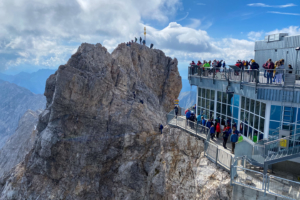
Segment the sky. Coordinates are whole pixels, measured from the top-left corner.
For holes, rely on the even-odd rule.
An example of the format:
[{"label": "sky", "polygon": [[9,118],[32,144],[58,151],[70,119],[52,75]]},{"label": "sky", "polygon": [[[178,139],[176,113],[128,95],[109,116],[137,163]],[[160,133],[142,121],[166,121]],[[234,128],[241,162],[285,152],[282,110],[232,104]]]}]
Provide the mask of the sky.
[{"label": "sky", "polygon": [[31,72],[46,68],[57,69],[59,65],[65,64],[72,54],[76,52],[79,45],[84,42],[95,44],[100,43],[106,47],[111,53],[118,44],[143,36],[145,26],[147,30],[147,45],[153,43],[155,48],[163,50],[167,56],[178,58],[180,74],[183,78],[187,78],[187,66],[192,61],[217,59],[218,60],[225,60],[228,65],[239,59],[243,60],[253,58],[254,54],[254,41],[263,39],[265,35],[281,32],[296,35],[300,35],[300,2],[295,0],[289,1],[269,0],[265,1],[235,0],[226,1],[222,0],[203,0],[199,1],[187,0],[149,0],[145,1],[135,0],[46,0],[0,0],[0,62],[0,73],[15,74],[22,71]]}]

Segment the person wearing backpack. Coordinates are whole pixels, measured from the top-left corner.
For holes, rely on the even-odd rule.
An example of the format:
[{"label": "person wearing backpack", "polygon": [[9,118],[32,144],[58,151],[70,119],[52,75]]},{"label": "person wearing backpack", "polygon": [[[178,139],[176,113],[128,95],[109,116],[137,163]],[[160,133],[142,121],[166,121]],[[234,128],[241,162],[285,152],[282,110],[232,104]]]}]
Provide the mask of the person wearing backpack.
[{"label": "person wearing backpack", "polygon": [[195,115],[193,111],[191,111],[191,114],[189,119],[190,123],[191,130],[192,129],[194,129],[194,127]]},{"label": "person wearing backpack", "polygon": [[175,106],[174,109],[176,117],[177,119],[178,111],[178,106]]},{"label": "person wearing backpack", "polygon": [[162,135],[162,132],[163,128],[164,128],[162,124],[160,124],[159,127],[159,129]]}]

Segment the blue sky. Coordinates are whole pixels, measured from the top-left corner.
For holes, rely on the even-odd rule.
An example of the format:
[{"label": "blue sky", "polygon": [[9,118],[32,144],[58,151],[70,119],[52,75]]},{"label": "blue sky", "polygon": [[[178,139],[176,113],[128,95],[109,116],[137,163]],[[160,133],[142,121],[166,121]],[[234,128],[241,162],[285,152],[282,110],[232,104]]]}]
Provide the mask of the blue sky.
[{"label": "blue sky", "polygon": [[0,21],[0,73],[14,74],[23,71],[31,72],[43,68],[55,69],[60,65],[65,63],[82,42],[94,43],[101,43],[111,52],[119,43],[126,42],[137,36],[143,35],[143,27],[147,26],[147,44],[154,43],[154,47],[163,50],[167,56],[178,58],[180,74],[186,79],[187,66],[190,61],[218,59],[226,60],[228,64],[238,59],[249,59],[253,57],[254,41],[263,39],[264,35],[279,32],[286,32],[292,35],[300,34],[300,2],[294,1],[263,1],[233,0],[229,1],[219,0],[188,1],[174,0],[149,0],[142,3],[138,0],[129,0],[125,1],[119,0],[67,0],[63,1],[57,0],[40,1],[24,0],[1,0],[0,5],[0,17],[5,20]]}]

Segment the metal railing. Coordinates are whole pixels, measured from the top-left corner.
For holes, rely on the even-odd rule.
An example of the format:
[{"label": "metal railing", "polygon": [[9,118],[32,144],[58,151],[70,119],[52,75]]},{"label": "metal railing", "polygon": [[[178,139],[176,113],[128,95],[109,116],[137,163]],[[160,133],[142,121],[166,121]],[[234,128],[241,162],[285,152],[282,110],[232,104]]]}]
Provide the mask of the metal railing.
[{"label": "metal railing", "polygon": [[300,183],[290,180],[274,176],[270,175],[271,176],[267,176],[267,183],[266,181],[267,187],[267,192],[273,194],[286,198],[291,199],[300,199]]},{"label": "metal railing", "polygon": [[209,128],[201,125],[202,124],[198,123],[185,119],[184,109],[181,108],[182,112],[178,112],[178,114],[176,117],[175,112],[171,111],[167,116],[167,120],[169,125],[176,126],[185,130],[188,132],[201,137],[205,142],[205,155],[212,161],[226,170],[230,171],[231,164],[233,157],[233,155],[219,148],[219,146],[211,143],[209,142],[210,140]]},{"label": "metal railing", "polygon": [[235,166],[233,167],[236,172],[236,174],[231,176],[232,180],[232,183],[241,185],[255,189],[263,191],[265,191],[265,176],[263,173],[245,168],[237,166]]},{"label": "metal railing", "polygon": [[279,86],[288,85],[293,86],[295,85],[300,86],[300,81],[296,81],[296,74],[300,72],[296,70],[282,69],[261,69],[257,70],[247,69],[241,70],[243,69],[219,68],[207,68],[203,69],[203,67],[191,67],[190,65],[189,70],[189,76],[196,76],[202,78],[208,78],[216,80],[226,80],[234,82],[240,82],[244,84],[250,83],[258,85],[272,84],[276,84]]}]

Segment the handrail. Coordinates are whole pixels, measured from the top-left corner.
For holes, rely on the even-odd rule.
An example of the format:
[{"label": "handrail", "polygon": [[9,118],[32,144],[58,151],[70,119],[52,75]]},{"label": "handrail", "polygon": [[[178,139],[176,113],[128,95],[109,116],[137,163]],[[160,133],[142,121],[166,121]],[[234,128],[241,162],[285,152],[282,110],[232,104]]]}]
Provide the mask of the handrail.
[{"label": "handrail", "polygon": [[287,139],[292,138],[292,139],[296,137],[296,136],[300,136],[300,132],[299,134],[292,135],[277,139],[278,140],[269,141],[271,142],[266,142],[265,145],[268,145],[272,143],[275,143],[282,140],[283,139]]}]

